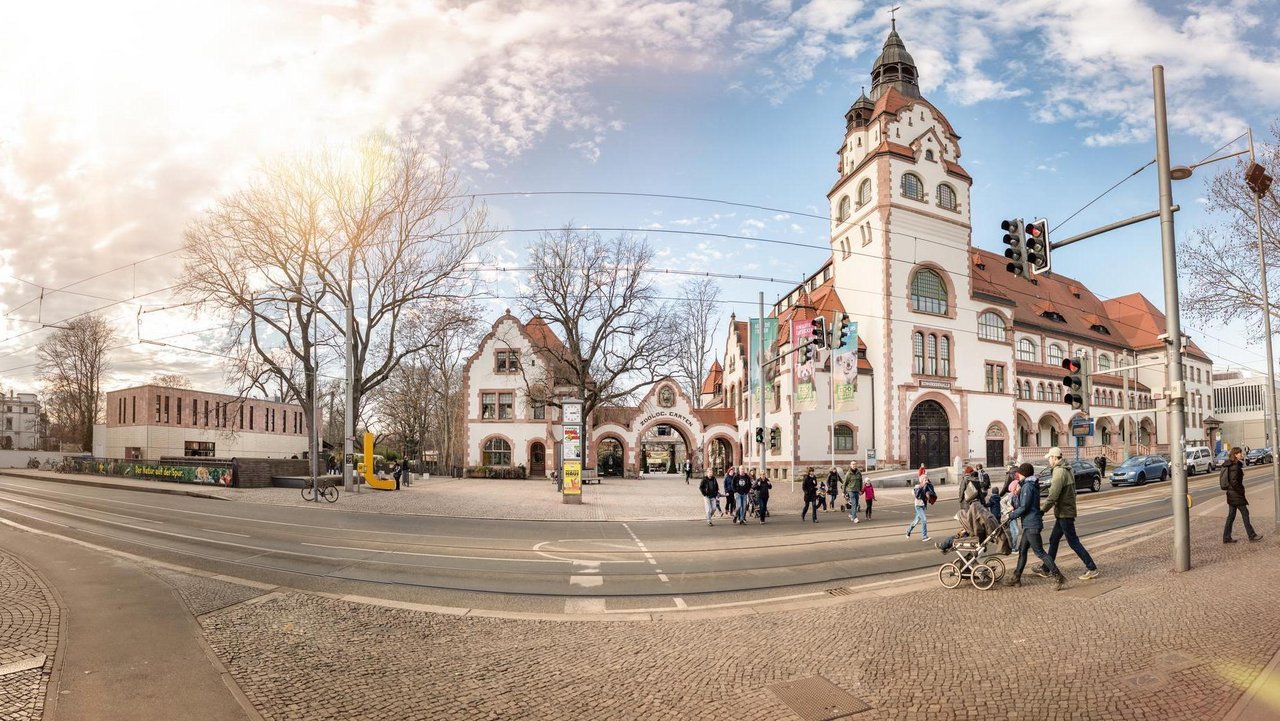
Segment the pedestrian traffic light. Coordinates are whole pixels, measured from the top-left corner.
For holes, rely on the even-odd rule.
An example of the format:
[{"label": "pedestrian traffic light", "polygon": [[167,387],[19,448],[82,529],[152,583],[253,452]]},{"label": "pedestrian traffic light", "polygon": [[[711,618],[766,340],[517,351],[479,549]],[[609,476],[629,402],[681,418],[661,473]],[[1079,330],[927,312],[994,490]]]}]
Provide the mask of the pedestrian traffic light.
[{"label": "pedestrian traffic light", "polygon": [[1067,375],[1062,379],[1065,391],[1063,401],[1082,414],[1088,416],[1090,411],[1089,402],[1091,391],[1091,381],[1084,361],[1080,358],[1067,358],[1062,361],[1062,367],[1067,371]]},{"label": "pedestrian traffic light", "polygon": [[1027,262],[1023,219],[1017,218],[1002,221],[1001,228],[1005,233],[1002,241],[1010,247],[1005,250],[1004,256],[1010,261],[1006,266],[1006,270],[1014,275],[1030,279],[1030,274]]},{"label": "pedestrian traffic light", "polygon": [[780,428],[775,427],[770,430],[770,449],[775,450],[780,447],[781,433]]},{"label": "pedestrian traffic light", "polygon": [[755,435],[756,443],[761,444],[764,442],[764,427],[757,427]]},{"label": "pedestrian traffic light", "polygon": [[1246,172],[1245,177],[1246,183],[1250,189],[1255,195],[1260,196],[1265,195],[1273,180],[1271,176],[1267,175],[1263,166],[1257,163],[1251,163]]},{"label": "pedestrian traffic light", "polygon": [[1050,250],[1047,220],[1042,217],[1030,223],[1026,224],[1024,231],[1025,237],[1026,258],[1030,266],[1032,274],[1040,274],[1050,271]]},{"label": "pedestrian traffic light", "polygon": [[844,348],[849,344],[852,327],[849,315],[846,313],[841,315],[841,317],[838,328],[838,334],[836,340],[833,344],[833,348]]},{"label": "pedestrian traffic light", "polygon": [[820,348],[824,348],[828,347],[828,339],[826,333],[826,329],[825,318],[821,317],[817,317],[812,322],[813,342],[815,347]]}]

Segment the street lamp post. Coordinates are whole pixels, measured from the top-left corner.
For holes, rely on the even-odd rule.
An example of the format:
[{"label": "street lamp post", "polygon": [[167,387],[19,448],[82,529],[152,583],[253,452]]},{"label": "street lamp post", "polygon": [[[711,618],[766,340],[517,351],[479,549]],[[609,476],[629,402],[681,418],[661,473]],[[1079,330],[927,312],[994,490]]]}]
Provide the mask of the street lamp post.
[{"label": "street lamp post", "polygon": [[1163,65],[1155,65],[1153,69],[1156,151],[1165,297],[1167,362],[1165,399],[1169,410],[1171,478],[1172,482],[1171,499],[1174,523],[1174,570],[1180,572],[1190,570],[1190,541],[1185,458],[1185,387],[1184,383],[1175,233],[1174,225],[1164,75]]},{"label": "street lamp post", "polygon": [[[1274,327],[1269,300],[1267,268],[1262,220],[1261,194],[1254,191],[1255,207],[1255,225],[1257,229],[1258,260],[1259,264],[1261,301],[1263,312],[1265,348],[1267,368],[1266,373],[1268,408],[1271,414],[1270,425],[1266,425],[1266,434],[1272,438],[1280,439],[1280,407],[1277,403],[1277,396],[1275,380],[1272,333]],[[1280,463],[1272,462],[1275,515],[1275,528],[1280,531]],[[1248,151],[1251,163],[1257,163],[1251,127],[1248,131]],[[1264,412],[1264,424],[1268,423]],[[1273,447],[1268,440],[1268,447]]]},{"label": "street lamp post", "polygon": [[[317,377],[319,361],[318,338],[317,328],[318,324],[314,308],[311,313],[311,347],[315,354],[315,358],[306,380],[307,394],[311,401],[312,418],[308,430],[308,449],[310,482],[315,502],[320,502],[318,460],[318,418]],[[303,304],[304,298],[300,295],[291,295],[288,301]]]}]

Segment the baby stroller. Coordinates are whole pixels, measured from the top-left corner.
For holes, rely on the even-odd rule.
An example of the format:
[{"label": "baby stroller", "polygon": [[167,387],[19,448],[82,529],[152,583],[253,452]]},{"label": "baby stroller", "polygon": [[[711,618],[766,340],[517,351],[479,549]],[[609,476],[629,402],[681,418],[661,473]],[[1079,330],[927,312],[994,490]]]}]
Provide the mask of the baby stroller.
[{"label": "baby stroller", "polygon": [[949,589],[956,588],[966,579],[970,580],[973,586],[980,590],[988,590],[1005,575],[1005,564],[998,554],[1010,552],[1007,524],[1001,524],[980,504],[974,503],[960,517],[963,533],[954,538],[950,550],[957,556],[954,561],[943,564],[939,570],[939,579],[942,585]]}]

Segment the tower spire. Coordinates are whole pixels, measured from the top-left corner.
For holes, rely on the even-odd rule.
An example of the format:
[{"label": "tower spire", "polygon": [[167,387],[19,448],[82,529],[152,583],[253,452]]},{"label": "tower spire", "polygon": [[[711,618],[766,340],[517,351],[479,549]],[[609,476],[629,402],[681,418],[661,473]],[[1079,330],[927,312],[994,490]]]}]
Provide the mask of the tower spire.
[{"label": "tower spire", "polygon": [[921,97],[917,81],[917,70],[913,59],[896,30],[896,18],[892,16],[900,7],[891,8],[891,31],[886,39],[881,53],[875,61],[872,71],[872,86],[871,99],[878,99],[891,87],[910,97]]}]

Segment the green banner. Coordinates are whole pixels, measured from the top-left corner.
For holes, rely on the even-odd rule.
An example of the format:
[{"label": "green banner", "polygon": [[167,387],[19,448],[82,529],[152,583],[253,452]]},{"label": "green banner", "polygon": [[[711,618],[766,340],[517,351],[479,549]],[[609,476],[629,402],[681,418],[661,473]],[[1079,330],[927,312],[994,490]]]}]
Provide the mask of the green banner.
[{"label": "green banner", "polygon": [[[815,381],[815,375],[817,368],[817,349],[814,349],[814,354],[807,363],[803,363],[798,352],[793,358],[793,374],[794,404],[796,409],[809,410],[816,408],[817,404]],[[793,319],[791,323],[792,327],[792,349],[798,349],[814,337],[813,320],[797,320]]]},{"label": "green banner", "polygon": [[835,407],[841,410],[855,409],[858,368],[858,322],[850,322],[848,334],[844,344],[833,350],[833,367],[832,378]]},{"label": "green banner", "polygon": [[[759,393],[759,385],[761,377],[759,360],[760,356],[757,350],[757,345],[760,341],[760,318],[751,318],[749,328],[750,337],[749,346],[750,350],[749,367],[750,400],[754,407],[758,405]],[[778,330],[778,318],[765,318],[764,323],[764,336],[763,343],[764,353],[767,358],[777,338]],[[774,390],[772,382],[765,385],[765,401],[768,407],[772,407],[774,400]],[[754,412],[758,413],[760,409],[756,408]]]},{"label": "green banner", "polygon": [[112,460],[67,458],[67,463],[71,472],[76,473],[103,475],[206,485],[231,485],[231,469],[223,466],[208,466],[196,464],[181,464],[136,460]]}]

